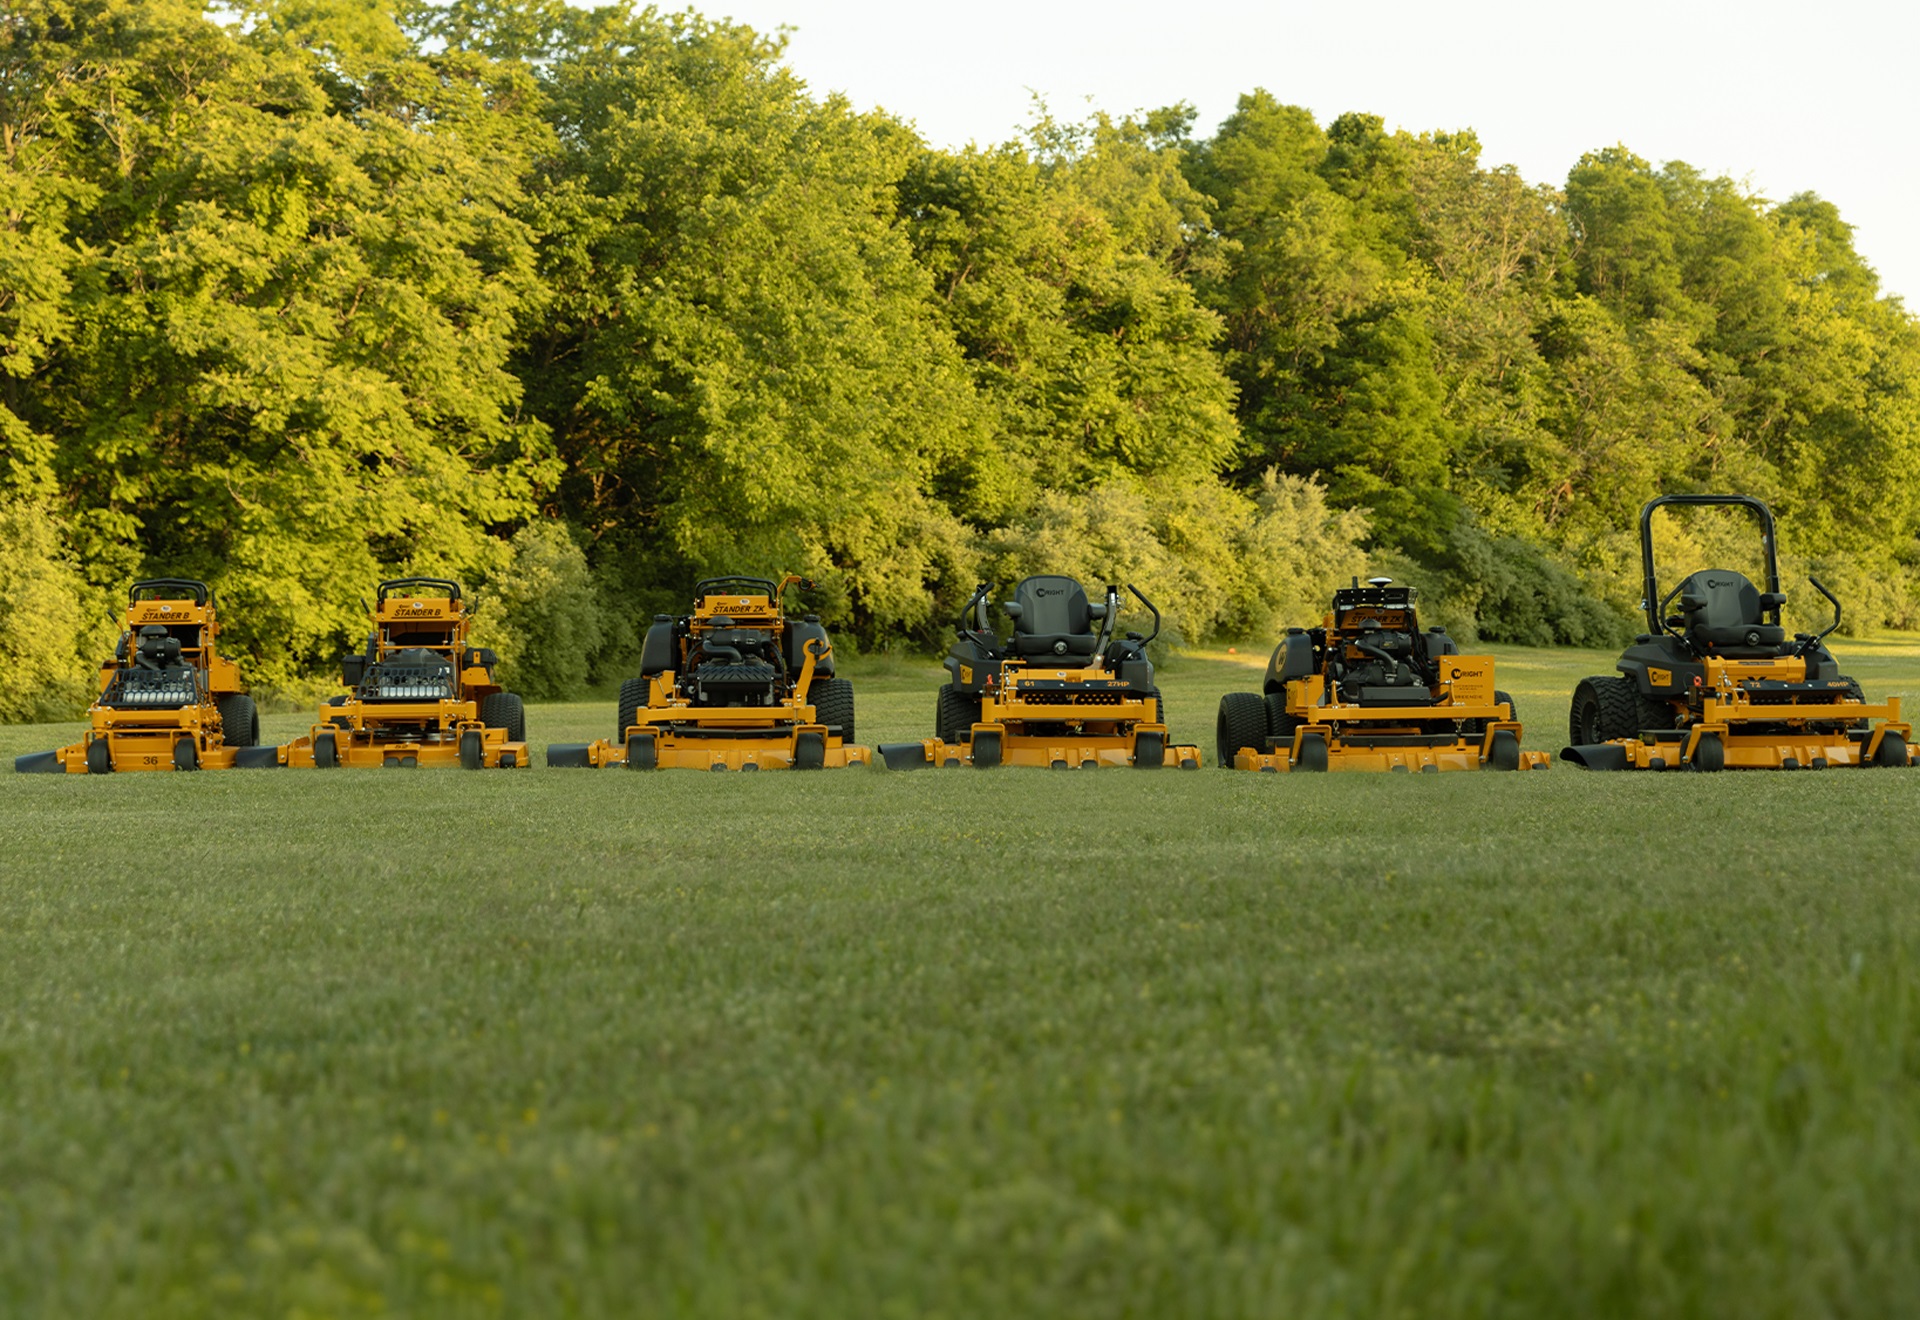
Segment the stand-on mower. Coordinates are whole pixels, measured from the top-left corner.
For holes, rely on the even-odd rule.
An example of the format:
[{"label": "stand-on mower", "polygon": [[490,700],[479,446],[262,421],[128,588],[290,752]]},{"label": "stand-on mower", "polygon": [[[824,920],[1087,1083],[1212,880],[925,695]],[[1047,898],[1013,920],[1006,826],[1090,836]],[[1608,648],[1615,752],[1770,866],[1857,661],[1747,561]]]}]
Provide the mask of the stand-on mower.
[{"label": "stand-on mower", "polygon": [[132,584],[126,626],[113,657],[101,665],[99,695],[89,711],[89,727],[82,741],[61,749],[16,757],[15,770],[22,773],[106,773],[120,771],[226,769],[274,750],[258,748],[258,717],[253,700],[246,695],[235,663],[217,654],[219,628],[213,591],[202,581],[181,579],[151,579]]},{"label": "stand-on mower", "polygon": [[809,589],[813,584],[791,574],[779,582],[735,575],[696,583],[692,613],[685,616],[656,615],[643,641],[641,674],[621,684],[615,740],[548,746],[547,765],[565,767],[685,768],[711,771],[838,768],[871,762],[871,750],[855,744],[855,710],[852,682],[835,677],[831,643],[816,614],[790,619],[784,609],[784,593],[794,583]]},{"label": "stand-on mower", "polygon": [[[1880,704],[1865,703],[1858,683],[1843,675],[1823,640],[1840,624],[1840,604],[1817,578],[1808,581],[1833,607],[1833,620],[1821,633],[1786,636],[1779,617],[1785,598],[1779,584],[1773,515],[1759,499],[1736,495],[1670,495],[1653,499],[1642,510],[1643,603],[1650,632],[1640,634],[1615,665],[1621,676],[1594,676],[1577,685],[1570,712],[1570,742],[1561,759],[1595,770],[1645,769],[1808,768],[1909,765],[1910,727],[1901,721],[1899,699]],[[1652,539],[1653,514],[1663,506],[1718,506],[1744,508],[1759,522],[1766,580],[1763,592],[1737,571],[1709,568],[1684,577],[1662,595],[1657,578]],[[1678,598],[1678,614],[1666,613]]]},{"label": "stand-on mower", "polygon": [[1022,580],[1003,609],[1013,622],[1013,633],[1003,644],[992,629],[987,603],[991,585],[982,583],[969,601],[945,666],[953,678],[939,692],[934,738],[879,747],[887,768],[1023,765],[1060,769],[1110,766],[1198,768],[1199,747],[1171,745],[1146,647],[1160,631],[1160,613],[1134,586],[1126,587],[1154,617],[1154,633],[1112,636],[1120,609],[1119,587],[1108,584],[1103,603],[1090,602],[1081,583],[1067,576],[1041,575]]},{"label": "stand-on mower", "polygon": [[525,739],[523,703],[494,680],[495,653],[468,645],[470,618],[458,584],[450,580],[410,577],[380,583],[371,612],[373,625],[364,653],[341,656],[341,681],[349,690],[319,707],[319,721],[307,735],[277,749],[275,764],[295,767],[410,768],[416,767],[527,768],[531,763]]},{"label": "stand-on mower", "polygon": [[1216,754],[1220,768],[1267,772],[1515,770],[1546,769],[1550,755],[1520,748],[1522,728],[1511,696],[1496,689],[1493,658],[1463,655],[1440,627],[1420,631],[1414,590],[1378,577],[1335,591],[1332,609],[1318,629],[1290,628],[1271,655],[1262,691],[1225,694],[1218,711]]}]

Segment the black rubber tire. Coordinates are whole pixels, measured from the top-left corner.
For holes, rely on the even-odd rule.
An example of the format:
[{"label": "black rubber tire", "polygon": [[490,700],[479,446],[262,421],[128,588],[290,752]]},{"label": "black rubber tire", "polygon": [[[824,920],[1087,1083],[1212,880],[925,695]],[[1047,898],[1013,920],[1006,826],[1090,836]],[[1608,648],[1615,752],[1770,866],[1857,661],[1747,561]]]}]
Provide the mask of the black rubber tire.
[{"label": "black rubber tire", "polygon": [[190,737],[176,739],[171,755],[175,771],[196,771],[200,769],[200,764],[197,743]]},{"label": "black rubber tire", "polygon": [[839,678],[815,678],[809,689],[809,699],[814,707],[816,720],[832,729],[837,726],[839,736],[846,745],[855,744],[855,701],[853,685],[850,680]]},{"label": "black rubber tire", "polygon": [[1624,677],[1594,677],[1582,681],[1576,688],[1570,709],[1569,726],[1569,742],[1575,746],[1592,745],[1635,736],[1636,731],[1633,681]]},{"label": "black rubber tire", "polygon": [[251,697],[244,694],[227,694],[216,699],[216,706],[220,714],[223,742],[230,747],[253,747],[259,745],[259,721],[256,707]]},{"label": "black rubber tire", "polygon": [[1634,692],[1634,712],[1635,732],[1650,730],[1670,730],[1677,727],[1678,713],[1670,699],[1640,693],[1636,685]]},{"label": "black rubber tire", "polygon": [[1908,747],[1904,738],[1896,732],[1889,731],[1884,733],[1871,763],[1873,767],[1887,768],[1906,767],[1910,764]]},{"label": "black rubber tire", "polygon": [[1516,722],[1521,722],[1517,704],[1508,692],[1495,690],[1495,704],[1506,703],[1509,708],[1509,720]]},{"label": "black rubber tire", "polygon": [[89,774],[113,773],[114,767],[109,743],[104,739],[95,739],[86,746],[86,762]]},{"label": "black rubber tire", "polygon": [[1327,773],[1330,768],[1330,752],[1326,738],[1322,736],[1307,736],[1302,740],[1300,760],[1293,768],[1297,771],[1312,773]]},{"label": "black rubber tire", "polygon": [[1266,752],[1267,722],[1267,708],[1265,698],[1259,693],[1236,692],[1225,694],[1221,699],[1216,722],[1216,764],[1223,769],[1233,769],[1237,754],[1244,747],[1262,755]]},{"label": "black rubber tire", "polygon": [[523,700],[516,694],[505,691],[488,695],[482,699],[479,709],[479,720],[488,727],[506,729],[508,741],[521,742],[525,740],[525,721]]},{"label": "black rubber tire", "polygon": [[316,768],[326,769],[339,767],[337,735],[329,733],[324,733],[314,738],[312,748]]},{"label": "black rubber tire", "polygon": [[1488,769],[1499,771],[1517,771],[1521,763],[1521,749],[1518,740],[1510,730],[1501,729],[1495,732],[1486,764]]},{"label": "black rubber tire", "polygon": [[1725,769],[1725,747],[1719,735],[1714,733],[1706,733],[1701,736],[1693,754],[1689,761],[1690,768],[1698,772],[1719,772]]},{"label": "black rubber tire", "polygon": [[628,730],[636,721],[638,711],[648,702],[650,679],[642,677],[624,680],[621,685],[618,699],[617,728],[612,741],[618,745],[624,745]]},{"label": "black rubber tire", "polygon": [[940,741],[950,744],[965,742],[971,737],[972,725],[980,718],[981,704],[980,698],[961,693],[950,683],[942,686],[937,700],[935,734]]},{"label": "black rubber tire", "polygon": [[459,736],[459,761],[462,768],[472,770],[484,768],[484,735],[478,730],[468,729]]},{"label": "black rubber tire", "polygon": [[1164,709],[1164,700],[1161,692],[1156,686],[1151,691],[1154,713],[1153,723],[1165,725]]}]

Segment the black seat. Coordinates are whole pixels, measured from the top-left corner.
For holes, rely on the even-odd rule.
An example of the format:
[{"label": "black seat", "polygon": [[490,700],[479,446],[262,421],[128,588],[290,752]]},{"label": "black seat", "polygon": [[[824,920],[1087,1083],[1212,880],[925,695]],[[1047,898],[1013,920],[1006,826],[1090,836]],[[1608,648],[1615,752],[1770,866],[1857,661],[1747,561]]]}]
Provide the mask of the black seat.
[{"label": "black seat", "polygon": [[1009,648],[1013,655],[1084,663],[1094,655],[1098,640],[1092,628],[1097,613],[1078,581],[1062,575],[1034,575],[1016,585],[1013,604],[1018,607]]},{"label": "black seat", "polygon": [[1710,649],[1723,656],[1756,658],[1775,654],[1785,641],[1785,629],[1765,622],[1763,598],[1746,576],[1730,570],[1710,569],[1693,574],[1682,584],[1679,597],[1682,616],[1686,621],[1686,636],[1698,651]]}]

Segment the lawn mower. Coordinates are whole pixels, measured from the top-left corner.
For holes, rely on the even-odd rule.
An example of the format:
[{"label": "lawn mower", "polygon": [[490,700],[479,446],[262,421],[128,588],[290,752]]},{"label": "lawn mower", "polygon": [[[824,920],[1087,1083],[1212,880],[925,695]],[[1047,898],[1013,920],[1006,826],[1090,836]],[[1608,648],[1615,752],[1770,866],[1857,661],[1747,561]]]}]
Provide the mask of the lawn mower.
[{"label": "lawn mower", "polygon": [[[1779,618],[1785,598],[1779,587],[1774,519],[1765,502],[1742,495],[1666,495],[1650,501],[1642,510],[1640,525],[1647,632],[1638,636],[1615,664],[1620,676],[1593,676],[1577,686],[1570,709],[1570,742],[1561,759],[1594,770],[1648,769],[1821,768],[1832,766],[1907,766],[1910,762],[1910,727],[1901,721],[1899,699],[1869,705],[1858,683],[1843,675],[1824,641],[1841,623],[1840,602],[1815,578],[1808,581],[1833,607],[1833,621],[1820,633],[1797,633],[1789,640]],[[1759,524],[1766,582],[1762,592],[1739,572],[1716,568],[1693,572],[1662,594],[1657,578],[1652,536],[1653,514],[1664,506],[1729,506],[1749,511]]]},{"label": "lawn mower", "polygon": [[258,748],[258,717],[253,700],[246,695],[235,663],[217,654],[218,621],[213,591],[202,581],[170,578],[138,581],[131,586],[126,625],[112,658],[101,664],[99,695],[89,711],[89,727],[82,741],[61,749],[16,757],[15,770],[21,773],[107,773],[116,771],[226,769],[274,750]]},{"label": "lawn mower", "polygon": [[1521,717],[1511,697],[1495,688],[1493,656],[1464,656],[1442,626],[1421,631],[1414,587],[1397,587],[1386,576],[1332,592],[1332,609],[1319,627],[1289,627],[1268,663],[1263,692],[1221,695],[1214,751],[1220,769],[1256,769],[1269,773],[1347,769],[1433,773],[1447,769],[1545,769],[1552,764],[1547,753],[1521,751]]},{"label": "lawn mower", "polygon": [[993,631],[987,603],[991,585],[982,583],[969,600],[945,666],[953,678],[939,690],[934,738],[879,747],[887,768],[1023,765],[1060,769],[1110,766],[1198,768],[1199,747],[1171,745],[1146,647],[1160,631],[1160,612],[1134,586],[1126,588],[1153,615],[1154,633],[1112,636],[1120,610],[1119,587],[1107,585],[1103,602],[1093,603],[1075,578],[1041,574],[1021,581],[1002,608],[1014,625],[1004,644]]},{"label": "lawn mower", "polygon": [[1415,590],[1376,576],[1363,585],[1356,576],[1351,587],[1335,590],[1331,611],[1318,629],[1290,628],[1271,655],[1262,691],[1225,694],[1218,710],[1216,753],[1220,768],[1267,772],[1534,770],[1550,766],[1549,754],[1520,748],[1522,729],[1512,697],[1496,688],[1493,658],[1463,655],[1441,627],[1419,630]]},{"label": "lawn mower", "polygon": [[522,768],[530,767],[521,697],[504,690],[493,676],[497,661],[493,651],[468,645],[470,617],[457,582],[413,576],[379,584],[365,651],[340,657],[341,683],[349,690],[319,706],[319,721],[307,735],[276,750],[276,765],[323,768],[413,767]]},{"label": "lawn mower", "polygon": [[871,763],[871,749],[855,745],[855,709],[852,682],[835,676],[832,645],[816,614],[790,618],[783,601],[789,587],[811,588],[813,584],[791,574],[780,581],[744,576],[717,577],[696,583],[692,611],[686,616],[655,615],[643,642],[640,676],[622,682],[614,738],[586,744],[551,744],[547,753],[548,766],[596,768],[618,764],[636,770],[682,768],[714,771],[839,768]]}]

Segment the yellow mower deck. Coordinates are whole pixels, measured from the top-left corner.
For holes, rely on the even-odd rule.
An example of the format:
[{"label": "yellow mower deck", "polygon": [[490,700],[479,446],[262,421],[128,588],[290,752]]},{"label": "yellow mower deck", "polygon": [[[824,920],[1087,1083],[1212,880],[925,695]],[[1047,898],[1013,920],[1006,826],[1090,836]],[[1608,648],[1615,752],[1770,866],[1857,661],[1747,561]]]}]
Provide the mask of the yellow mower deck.
[{"label": "yellow mower deck", "polygon": [[[481,724],[475,701],[442,701],[353,708],[331,707],[332,721],[314,726],[308,734],[278,748],[276,765],[294,768],[528,768],[532,764],[527,743],[510,740],[506,729]],[[383,727],[389,723],[410,725],[407,735],[398,735]],[[376,709],[377,717],[370,723],[365,712]]]},{"label": "yellow mower deck", "polygon": [[[1111,691],[1102,670],[1007,668],[1005,687],[982,696],[980,720],[972,725],[969,741],[946,742],[937,737],[913,743],[887,744],[880,749],[886,767],[898,769],[920,766],[989,768],[1004,765],[1059,769],[1090,769],[1110,767],[1198,769],[1201,749],[1194,745],[1170,745],[1167,725],[1159,721],[1154,701],[1129,692]],[[1064,731],[1027,732],[1032,725],[1067,726]]]},{"label": "yellow mower deck", "polygon": [[[1906,746],[1894,764],[1913,764],[1914,753],[1910,726],[1901,720],[1901,702],[1897,696],[1877,705],[1862,702],[1754,704],[1745,688],[1721,684],[1702,702],[1702,718],[1683,729],[1645,731],[1637,738],[1565,748],[1562,758],[1593,769],[1687,770],[1703,763],[1702,744],[1715,739],[1721,749],[1715,769],[1817,769],[1877,765],[1887,734],[1894,734]],[[1785,732],[1777,730],[1742,732],[1743,724],[1800,725]],[[1834,728],[1842,719],[1846,724],[1866,727]]]},{"label": "yellow mower deck", "polygon": [[[1505,732],[1518,742],[1523,726],[1510,720],[1494,720],[1480,737],[1463,736],[1443,744],[1376,743],[1367,741],[1370,735],[1351,735],[1330,727],[1310,725],[1297,730],[1291,746],[1262,754],[1243,747],[1236,756],[1233,769],[1270,773],[1303,770],[1430,773],[1487,769],[1492,765],[1500,735]],[[1548,752],[1520,750],[1517,763],[1506,768],[1522,770],[1546,770],[1552,763]],[[1309,745],[1317,740],[1320,750]]]}]

